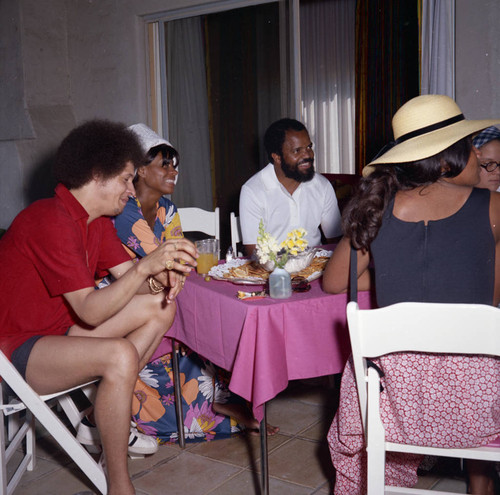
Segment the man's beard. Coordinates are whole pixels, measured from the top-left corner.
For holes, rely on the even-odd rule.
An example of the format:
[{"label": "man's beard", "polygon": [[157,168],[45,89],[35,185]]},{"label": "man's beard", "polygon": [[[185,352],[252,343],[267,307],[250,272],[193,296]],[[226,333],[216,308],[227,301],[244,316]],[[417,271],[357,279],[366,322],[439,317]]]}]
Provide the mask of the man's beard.
[{"label": "man's beard", "polygon": [[[298,182],[306,182],[312,180],[315,172],[314,167],[314,158],[301,160],[295,167],[286,162],[283,156],[281,154],[281,166],[282,170],[286,177],[294,180]],[[298,166],[305,163],[311,163],[311,167],[309,167],[305,172],[301,172]]]}]

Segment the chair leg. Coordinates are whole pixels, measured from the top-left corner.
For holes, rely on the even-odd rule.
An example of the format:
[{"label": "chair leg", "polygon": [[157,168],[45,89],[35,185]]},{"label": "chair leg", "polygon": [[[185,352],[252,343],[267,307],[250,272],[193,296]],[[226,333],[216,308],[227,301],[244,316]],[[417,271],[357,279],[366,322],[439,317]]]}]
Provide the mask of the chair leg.
[{"label": "chair leg", "polygon": [[65,426],[50,408],[42,401],[35,403],[28,404],[30,399],[23,401],[32,411],[40,423],[66,452],[99,490],[103,494],[107,494],[107,481],[104,473],[96,462]]},{"label": "chair leg", "polygon": [[4,425],[5,423],[5,416],[0,411],[0,418],[1,422],[0,427],[0,486],[0,493],[5,494],[7,493],[7,486],[8,482],[7,475],[7,471],[6,446],[6,434]]},{"label": "chair leg", "polygon": [[383,495],[385,490],[385,433],[383,425],[381,421],[379,409],[380,405],[380,382],[378,373],[374,368],[368,368],[368,400],[367,423],[367,433],[366,437],[367,447],[367,475],[368,495]]},{"label": "chair leg", "polygon": [[179,445],[183,450],[185,447],[185,439],[183,419],[182,402],[182,397],[180,380],[179,361],[177,343],[176,339],[171,339],[172,345],[172,363],[174,382],[174,388],[175,404],[177,424]]},{"label": "chair leg", "polygon": [[[76,433],[79,424],[85,415],[85,411],[80,411],[70,394],[66,394],[57,398],[58,403],[61,408],[69,420]],[[82,388],[81,390],[93,405],[95,397],[97,386],[93,383]],[[99,454],[103,451],[100,445],[85,445],[85,447],[90,454]]]},{"label": "chair leg", "polygon": [[8,441],[12,440],[19,429],[22,426],[23,422],[20,417],[20,413],[18,412],[7,416],[7,437]]},{"label": "chair leg", "polygon": [[27,420],[30,425],[26,435],[26,455],[30,455],[30,461],[27,467],[27,470],[30,471],[34,470],[36,465],[36,438],[35,423],[35,419],[30,410],[26,411],[27,416]]}]

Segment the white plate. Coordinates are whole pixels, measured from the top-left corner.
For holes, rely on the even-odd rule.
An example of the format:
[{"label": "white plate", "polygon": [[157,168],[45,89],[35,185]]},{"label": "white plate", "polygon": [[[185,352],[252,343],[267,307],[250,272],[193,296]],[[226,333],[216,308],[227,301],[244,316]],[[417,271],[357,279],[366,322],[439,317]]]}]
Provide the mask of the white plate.
[{"label": "white plate", "polygon": [[261,285],[267,283],[264,279],[255,277],[241,278],[230,278],[224,277],[224,274],[228,272],[231,268],[243,265],[249,261],[248,259],[234,259],[227,262],[216,266],[211,268],[208,275],[217,280],[221,280],[231,282],[236,284],[249,285]]},{"label": "white plate", "polygon": [[[266,284],[267,280],[255,277],[241,278],[230,278],[224,277],[224,274],[234,267],[243,265],[249,261],[248,259],[235,259],[211,268],[208,274],[210,276],[214,279],[226,281],[241,285],[261,285]],[[332,251],[322,249],[316,252],[315,257],[331,257]],[[322,271],[317,271],[310,275],[307,279],[309,282],[317,279],[322,275]]]}]

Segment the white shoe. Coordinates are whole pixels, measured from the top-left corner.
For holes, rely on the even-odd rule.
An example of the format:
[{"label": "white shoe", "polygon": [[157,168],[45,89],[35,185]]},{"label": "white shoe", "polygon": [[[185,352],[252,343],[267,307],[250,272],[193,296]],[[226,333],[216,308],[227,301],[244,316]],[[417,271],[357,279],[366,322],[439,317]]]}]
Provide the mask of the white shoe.
[{"label": "white shoe", "polygon": [[99,432],[96,426],[90,422],[85,415],[78,426],[76,438],[81,444],[86,445],[100,446],[101,442]]},{"label": "white shoe", "polygon": [[129,455],[132,454],[147,455],[156,453],[158,450],[158,444],[155,438],[141,433],[137,430],[136,423],[132,422],[131,423],[130,433],[129,437],[128,450]]},{"label": "white shoe", "polygon": [[[131,422],[130,434],[128,444],[128,451],[129,455],[147,455],[156,453],[158,450],[158,444],[155,438],[141,433],[137,429],[137,423]],[[96,426],[91,424],[85,416],[77,428],[77,433],[76,437],[79,442],[85,445],[101,445],[100,435]]]}]

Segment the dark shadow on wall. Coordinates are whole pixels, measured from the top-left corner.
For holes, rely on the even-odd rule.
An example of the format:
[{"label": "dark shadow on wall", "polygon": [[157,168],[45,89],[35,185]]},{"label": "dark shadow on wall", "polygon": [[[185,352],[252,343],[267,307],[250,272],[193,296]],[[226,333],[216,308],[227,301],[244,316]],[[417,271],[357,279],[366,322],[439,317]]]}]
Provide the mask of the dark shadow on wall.
[{"label": "dark shadow on wall", "polygon": [[28,204],[40,199],[52,197],[54,195],[54,191],[56,184],[52,171],[52,166],[55,156],[55,152],[41,157],[38,163],[33,170],[27,181],[26,189],[25,193]]}]

